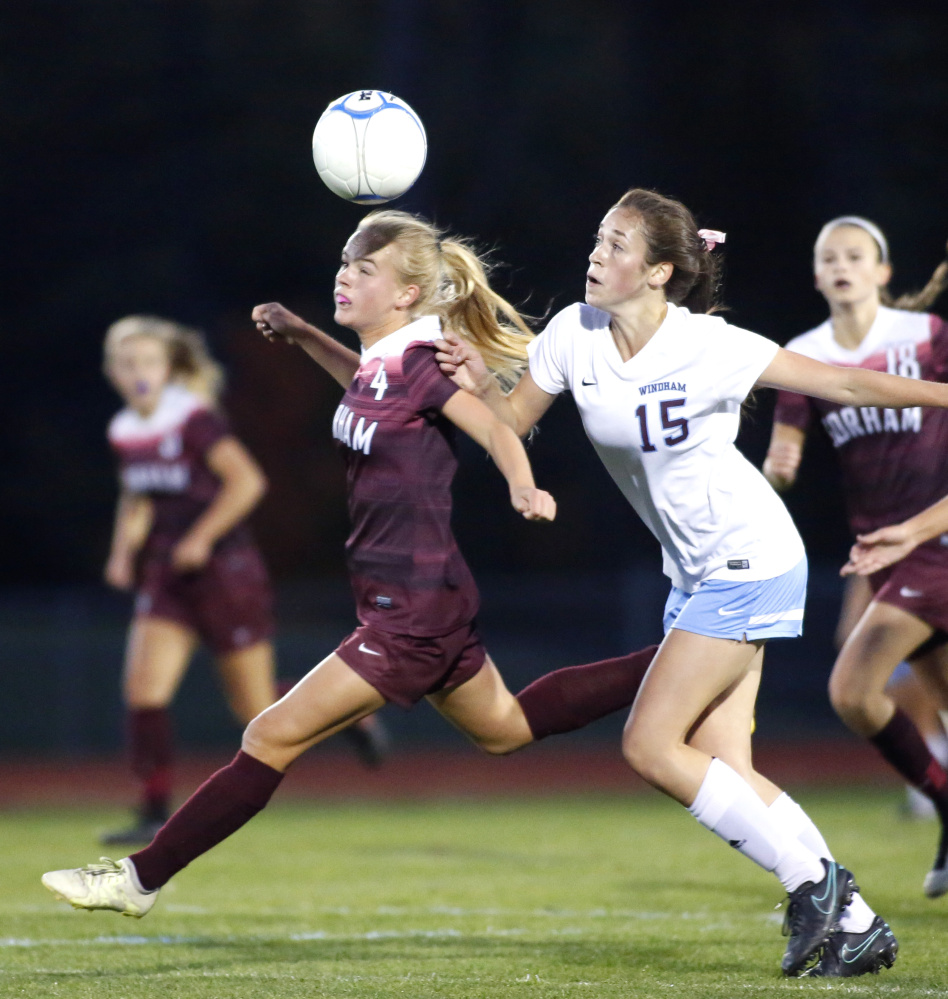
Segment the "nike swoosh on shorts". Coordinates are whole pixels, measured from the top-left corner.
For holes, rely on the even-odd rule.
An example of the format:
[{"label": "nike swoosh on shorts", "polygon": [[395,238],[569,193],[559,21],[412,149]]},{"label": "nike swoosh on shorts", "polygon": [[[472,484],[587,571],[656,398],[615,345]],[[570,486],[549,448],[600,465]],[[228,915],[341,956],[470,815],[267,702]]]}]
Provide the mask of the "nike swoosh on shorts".
[{"label": "nike swoosh on shorts", "polygon": [[381,656],[382,653],[370,649],[366,647],[364,643],[360,643],[360,645],[357,650],[371,655],[377,656]]},{"label": "nike swoosh on shorts", "polygon": [[722,616],[730,616],[742,613],[741,609],[729,611],[722,608],[718,608],[718,614]]},{"label": "nike swoosh on shorts", "polygon": [[923,596],[923,592],[911,589],[907,587],[902,587],[899,592],[900,596],[907,598],[913,598]]}]

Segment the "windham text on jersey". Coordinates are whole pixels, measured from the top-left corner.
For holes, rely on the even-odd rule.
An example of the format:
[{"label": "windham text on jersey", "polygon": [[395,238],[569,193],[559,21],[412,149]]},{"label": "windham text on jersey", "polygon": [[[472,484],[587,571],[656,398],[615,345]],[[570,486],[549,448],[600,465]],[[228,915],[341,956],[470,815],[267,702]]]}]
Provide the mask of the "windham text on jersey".
[{"label": "windham text on jersey", "polygon": [[643,386],[639,386],[639,390],[641,395],[651,394],[656,392],[663,391],[687,392],[686,384],[670,381],[661,381],[648,384]]}]

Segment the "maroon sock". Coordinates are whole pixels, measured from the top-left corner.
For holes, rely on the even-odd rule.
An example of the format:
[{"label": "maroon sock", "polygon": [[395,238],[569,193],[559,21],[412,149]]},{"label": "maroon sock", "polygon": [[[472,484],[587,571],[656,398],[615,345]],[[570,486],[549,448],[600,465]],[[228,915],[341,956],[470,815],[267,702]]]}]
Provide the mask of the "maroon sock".
[{"label": "maroon sock", "polygon": [[170,714],[166,708],[129,709],[127,716],[127,736],[133,773],[143,782],[143,796],[142,815],[147,820],[164,820],[168,814],[171,789],[171,774],[173,758],[173,735]]},{"label": "maroon sock", "polygon": [[232,834],[265,807],[284,775],[241,750],[229,765],[218,771],[205,781],[169,819],[156,835],[149,846],[131,856],[143,888],[149,891],[160,887],[193,860]]},{"label": "maroon sock", "polygon": [[890,721],[870,740],[889,763],[909,782],[932,800],[943,819],[948,819],[948,774],[933,756],[915,725],[906,713],[897,707]]},{"label": "maroon sock", "polygon": [[551,735],[573,731],[609,714],[632,704],[646,672],[658,649],[656,644],[642,650],[617,658],[560,669],[539,678],[516,695],[535,739],[539,740]]}]

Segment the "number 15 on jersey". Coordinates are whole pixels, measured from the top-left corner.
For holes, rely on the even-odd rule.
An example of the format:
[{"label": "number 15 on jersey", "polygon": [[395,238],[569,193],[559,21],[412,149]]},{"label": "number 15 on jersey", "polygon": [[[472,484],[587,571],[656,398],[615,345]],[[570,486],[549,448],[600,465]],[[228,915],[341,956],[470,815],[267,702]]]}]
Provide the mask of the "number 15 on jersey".
[{"label": "number 15 on jersey", "polygon": [[[662,438],[665,444],[670,447],[680,444],[689,437],[688,420],[682,416],[675,417],[672,410],[686,404],[686,398],[659,401],[658,407],[642,404],[634,411],[638,420],[642,443],[640,448],[644,452],[655,452],[657,448],[650,438],[649,425],[650,421],[654,424],[658,417],[662,432],[673,431]],[[649,412],[650,407],[652,412],[650,417]],[[654,413],[657,407],[658,413]]]}]

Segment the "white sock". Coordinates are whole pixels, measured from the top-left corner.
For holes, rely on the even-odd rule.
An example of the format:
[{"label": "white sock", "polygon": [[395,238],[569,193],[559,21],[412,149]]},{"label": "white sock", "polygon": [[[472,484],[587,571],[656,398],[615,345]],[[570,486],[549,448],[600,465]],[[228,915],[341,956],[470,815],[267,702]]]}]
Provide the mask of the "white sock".
[{"label": "white sock", "polygon": [[764,869],[775,874],[789,893],[805,882],[820,882],[825,876],[825,870],[818,855],[781,827],[772,817],[768,808],[747,782],[724,762],[714,757],[690,810],[698,822],[716,834]]},{"label": "white sock", "polygon": [[[790,834],[819,856],[830,860],[834,859],[832,854],[821,833],[797,802],[783,791],[769,807],[768,811],[776,822]],[[869,928],[876,915],[857,891],[849,904],[840,915],[840,929],[844,932],[856,933],[863,932]]]},{"label": "white sock", "polygon": [[948,740],[944,733],[936,733],[925,736],[924,740],[929,750],[938,762],[944,767],[948,761]]}]

